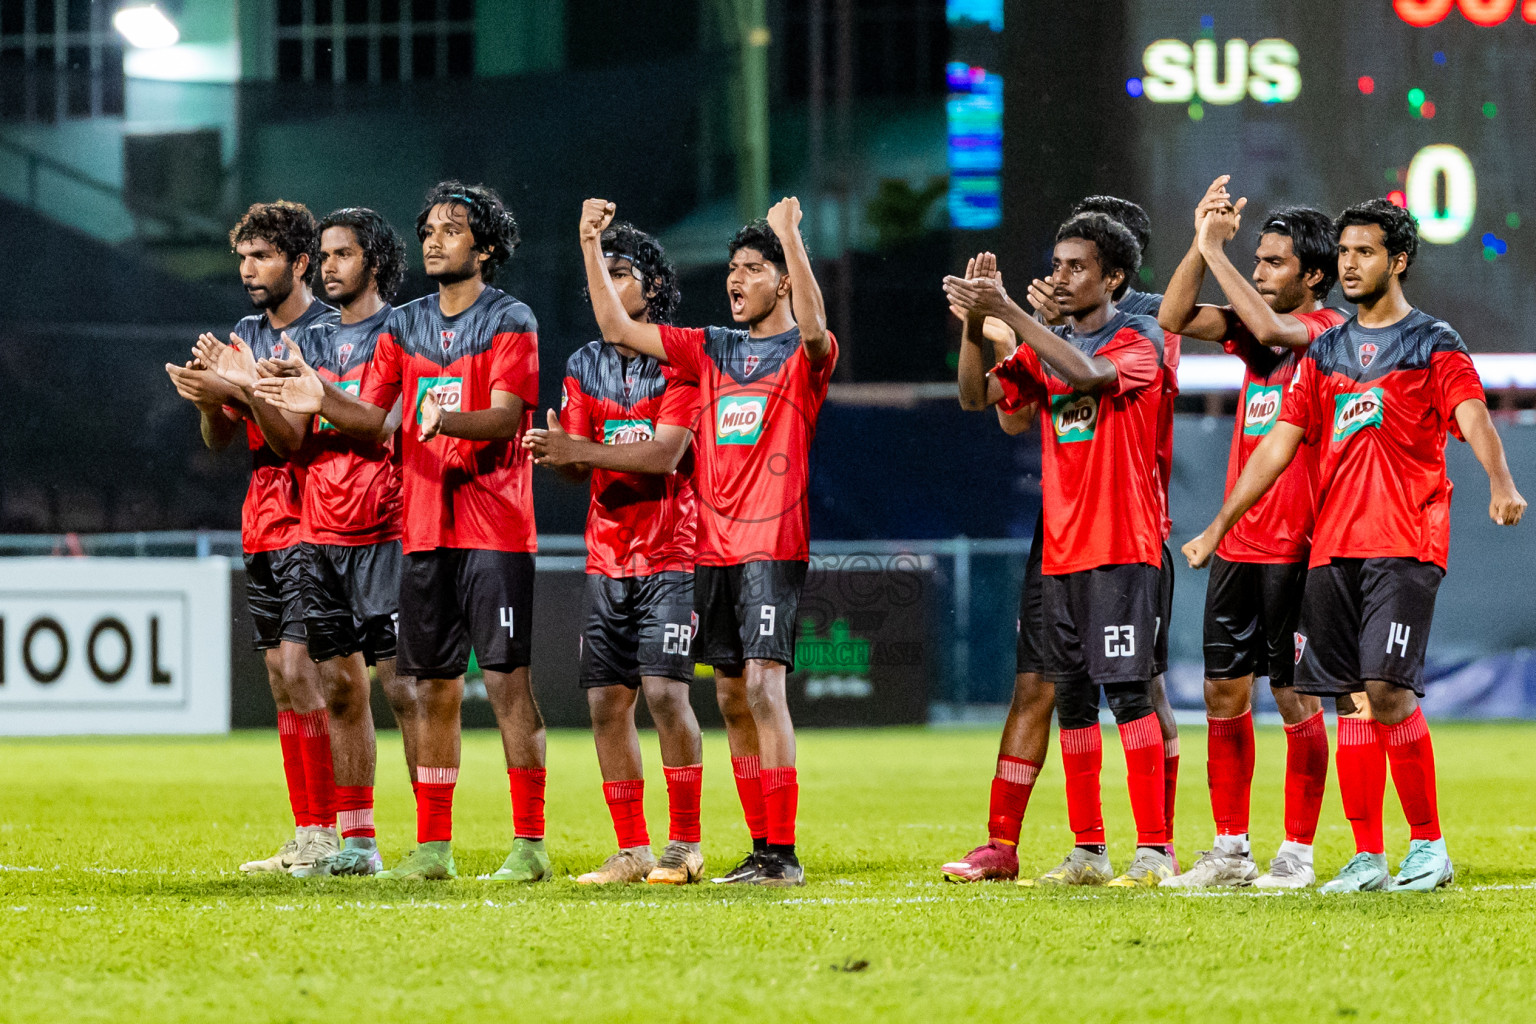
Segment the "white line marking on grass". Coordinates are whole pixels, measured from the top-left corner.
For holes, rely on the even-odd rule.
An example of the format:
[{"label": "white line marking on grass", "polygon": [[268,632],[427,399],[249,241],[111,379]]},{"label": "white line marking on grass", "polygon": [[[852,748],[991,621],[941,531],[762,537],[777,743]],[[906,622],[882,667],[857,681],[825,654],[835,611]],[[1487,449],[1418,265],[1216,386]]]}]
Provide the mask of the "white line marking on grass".
[{"label": "white line marking on grass", "polygon": [[1471,891],[1478,892],[1499,891],[1531,890],[1536,889],[1536,882],[1531,883],[1515,884],[1481,885],[1466,887]]},{"label": "white line marking on grass", "polygon": [[25,872],[44,872],[50,870],[46,868],[33,866],[22,866],[0,865],[0,871]]}]

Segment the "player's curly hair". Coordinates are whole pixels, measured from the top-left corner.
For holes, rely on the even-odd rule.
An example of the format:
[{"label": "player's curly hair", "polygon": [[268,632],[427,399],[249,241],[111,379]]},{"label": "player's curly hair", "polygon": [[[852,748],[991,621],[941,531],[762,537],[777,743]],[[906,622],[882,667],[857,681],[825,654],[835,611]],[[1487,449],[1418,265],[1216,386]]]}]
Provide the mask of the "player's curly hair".
[{"label": "player's curly hair", "polygon": [[1082,239],[1095,243],[1100,268],[1106,275],[1114,270],[1121,270],[1125,276],[1112,295],[1116,301],[1122,298],[1140,266],[1141,251],[1131,230],[1119,220],[1101,212],[1089,212],[1074,216],[1059,227],[1055,241],[1060,242],[1067,239]]},{"label": "player's curly hair", "polygon": [[1419,238],[1417,219],[1407,209],[1398,206],[1385,198],[1376,198],[1347,207],[1334,222],[1337,236],[1341,236],[1344,229],[1349,226],[1375,225],[1382,228],[1389,259],[1403,252],[1408,256],[1403,271],[1398,280],[1406,280],[1408,271],[1417,253]]},{"label": "player's curly hair", "polygon": [[387,302],[391,301],[400,287],[404,276],[406,248],[405,242],[381,214],[369,208],[348,207],[332,211],[318,224],[321,236],[330,227],[344,227],[352,231],[363,253],[365,263],[372,273],[380,297]]},{"label": "player's curly hair", "polygon": [[309,255],[311,268],[318,262],[319,230],[315,218],[305,205],[280,199],[274,202],[252,204],[228,234],[232,252],[243,242],[259,240],[267,241],[284,254],[291,264],[301,255]]},{"label": "player's curly hair", "polygon": [[419,240],[425,238],[427,221],[433,207],[444,204],[461,206],[466,210],[475,249],[489,256],[481,265],[481,278],[488,283],[493,280],[497,268],[509,259],[521,240],[517,221],[495,190],[485,185],[467,185],[454,179],[436,184],[427,194],[416,220],[416,232]]},{"label": "player's curly hair", "polygon": [[787,263],[782,244],[764,217],[741,227],[735,234],[728,245],[729,256],[733,258],[739,249],[750,248],[759,252],[782,273],[787,273]]},{"label": "player's curly hair", "polygon": [[1315,270],[1322,273],[1319,283],[1311,288],[1316,301],[1323,301],[1337,281],[1337,233],[1332,219],[1322,212],[1315,209],[1303,207],[1284,207],[1268,213],[1260,228],[1260,235],[1271,233],[1288,237],[1292,240],[1292,249],[1300,264],[1303,277]]},{"label": "player's curly hair", "polygon": [[1143,207],[1132,201],[1108,195],[1093,195],[1079,200],[1070,211],[1069,217],[1095,212],[1104,214],[1128,228],[1136,241],[1139,250],[1144,254],[1151,241],[1151,224],[1149,216]]},{"label": "player's curly hair", "polygon": [[657,324],[670,324],[680,302],[679,275],[657,239],[627,222],[614,222],[601,233],[601,245],[604,255],[627,257],[640,272],[649,322]]}]

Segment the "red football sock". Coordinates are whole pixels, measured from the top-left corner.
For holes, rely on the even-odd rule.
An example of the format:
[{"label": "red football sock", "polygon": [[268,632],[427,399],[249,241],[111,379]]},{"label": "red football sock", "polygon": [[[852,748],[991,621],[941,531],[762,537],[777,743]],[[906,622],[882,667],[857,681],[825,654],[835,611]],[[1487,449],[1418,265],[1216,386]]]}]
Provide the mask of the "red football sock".
[{"label": "red football sock", "polygon": [[373,786],[336,786],[337,825],[342,837],[365,837],[372,838],[376,835],[373,814]]},{"label": "red football sock", "polygon": [[1102,736],[1098,724],[1079,729],[1061,729],[1059,733],[1070,825],[1078,845],[1105,844],[1101,798],[1100,775],[1102,764]]},{"label": "red football sock", "polygon": [[996,773],[992,782],[988,826],[989,838],[1017,846],[1022,823],[1041,764],[1007,755],[1000,755],[997,762]]},{"label": "red football sock", "polygon": [[1385,744],[1393,778],[1413,840],[1436,840],[1442,837],[1438,813],[1434,755],[1429,730],[1420,707],[1410,717],[1399,724],[1390,726],[1378,723],[1378,730]]},{"label": "red football sock", "polygon": [[545,836],[545,804],[546,768],[508,768],[515,837],[540,840]]},{"label": "red football sock", "polygon": [[1165,788],[1162,734],[1156,714],[1149,714],[1141,718],[1118,726],[1127,765],[1127,781],[1132,809],[1138,832],[1137,844],[1144,846],[1163,846],[1166,842]]},{"label": "red football sock", "polygon": [[433,767],[419,766],[418,770],[417,793],[417,843],[451,840],[453,797],[458,771],[458,767]]},{"label": "red football sock", "polygon": [[1233,718],[1217,718],[1208,716],[1208,779],[1217,835],[1240,836],[1249,832],[1251,790],[1255,764],[1255,739],[1251,710]]},{"label": "red football sock", "polygon": [[644,779],[603,782],[603,793],[613,821],[619,848],[626,849],[650,845],[644,814]]},{"label": "red football sock", "polygon": [[1311,846],[1315,838],[1328,771],[1328,741],[1323,712],[1319,711],[1302,722],[1284,726],[1287,737],[1287,754],[1285,788],[1285,829],[1287,841]]},{"label": "red football sock", "polygon": [[1176,735],[1164,739],[1164,805],[1166,842],[1171,846],[1174,840],[1174,825],[1178,775],[1180,758],[1179,739]]},{"label": "red football sock", "polygon": [[329,727],[329,712],[322,708],[314,711],[297,715],[308,799],[309,820],[306,825],[318,827],[334,827],[336,823],[336,792]]},{"label": "red football sock", "polygon": [[1384,854],[1383,821],[1383,806],[1386,772],[1386,759],[1374,721],[1341,717],[1338,721],[1338,737],[1337,762],[1340,792],[1345,814],[1353,830],[1357,852]]},{"label": "red football sock", "polygon": [[767,841],[770,847],[775,846],[793,847],[795,843],[795,831],[799,789],[796,768],[792,766],[761,768],[761,785],[767,820]]},{"label": "red football sock", "polygon": [[290,803],[296,828],[308,825],[309,810],[301,740],[297,713],[291,710],[278,711],[278,728],[284,771]]},{"label": "red football sock", "polygon": [[702,779],[702,763],[688,766],[675,767],[663,766],[667,785],[670,816],[669,829],[669,840],[696,843],[701,840],[700,814]]},{"label": "red football sock", "polygon": [[746,757],[731,757],[733,772],[745,820],[751,836],[754,840],[764,839],[767,834],[767,818],[760,774],[760,760],[756,754]]}]

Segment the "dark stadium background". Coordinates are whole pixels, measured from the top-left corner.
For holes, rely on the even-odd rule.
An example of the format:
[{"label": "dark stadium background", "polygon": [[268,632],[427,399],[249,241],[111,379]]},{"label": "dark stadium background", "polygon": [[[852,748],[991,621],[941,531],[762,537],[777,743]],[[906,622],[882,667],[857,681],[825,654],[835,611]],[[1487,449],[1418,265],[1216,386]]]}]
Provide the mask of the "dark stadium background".
[{"label": "dark stadium background", "polygon": [[[284,197],[323,212],[341,205],[373,205],[406,231],[428,185],[450,175],[498,187],[520,219],[525,243],[497,283],[529,303],[540,320],[541,394],[555,396],[565,356],[594,335],[573,237],[579,201],[594,193],[618,202],[620,215],[660,234],[685,272],[682,322],[723,322],[721,266],[743,202],[738,45],[716,0],[446,0],[406,4],[439,26],[413,81],[392,81],[379,54],[359,82],[339,69],[359,51],[331,45],[339,29],[298,26],[289,0],[231,6],[204,0],[163,2],[189,44],[239,56],[211,82],[135,80],[104,21],[112,4],[7,2],[0,26],[0,235],[6,251],[0,301],[0,373],[7,399],[0,449],[0,533],[38,535],[236,528],[248,468],[241,454],[203,451],[192,413],[167,384],[161,364],[183,359],[198,331],[223,331],[248,311],[222,231],[249,202]],[[1476,26],[1458,14],[1425,29],[1404,23],[1390,2],[1010,2],[996,52],[1004,78],[1002,224],[988,231],[952,229],[945,212],[947,64],[980,37],[933,0],[792,0],[767,6],[768,194],[798,193],[810,209],[806,228],[845,355],[813,452],[812,536],[831,543],[1029,538],[1038,506],[1038,444],[1005,438],[988,416],[962,414],[951,395],[957,332],[944,311],[937,281],[979,248],[995,248],[1012,283],[1041,272],[1052,232],[1076,197],[1103,191],[1141,200],[1155,221],[1145,284],[1160,288],[1186,244],[1190,208],[1211,176],[1229,170],[1257,207],[1304,201],[1330,210],[1392,188],[1418,147],[1457,144],[1477,168],[1479,215],[1463,240],[1425,247],[1409,283],[1410,298],[1460,328],[1474,352],[1536,352],[1536,211],[1526,187],[1536,158],[1536,28],[1516,12],[1500,25]],[[1531,531],[1496,535],[1481,511],[1487,489],[1468,452],[1453,451],[1452,477],[1465,483],[1432,652],[1445,673],[1477,660],[1482,676],[1459,675],[1458,707],[1536,710],[1527,570],[1536,558]],[[954,560],[938,562],[930,698],[948,708],[1007,700],[1020,556],[1002,552],[972,560],[966,623],[957,622]],[[1146,45],[1161,39],[1289,39],[1302,55],[1300,96],[1288,103],[1154,104],[1134,93]],[[1199,529],[1221,495],[1231,396],[1193,391],[1182,400],[1174,484],[1175,543]],[[1531,391],[1507,390],[1492,397],[1517,481],[1536,490],[1536,424]],[[586,492],[539,473],[535,492],[541,533],[580,534]],[[1201,577],[1179,574],[1174,660],[1198,662]],[[44,8],[71,30],[67,45],[39,50],[34,20]],[[814,44],[848,70],[812,80]],[[414,266],[400,298],[429,288]],[[1434,111],[1404,101],[1410,88],[1432,98]]]}]

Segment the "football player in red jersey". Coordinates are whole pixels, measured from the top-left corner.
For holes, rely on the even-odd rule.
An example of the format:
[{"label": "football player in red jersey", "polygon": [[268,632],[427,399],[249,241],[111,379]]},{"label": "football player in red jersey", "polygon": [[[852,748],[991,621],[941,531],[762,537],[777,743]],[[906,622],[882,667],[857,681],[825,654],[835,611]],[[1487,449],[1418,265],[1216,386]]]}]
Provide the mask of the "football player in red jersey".
[{"label": "football player in red jersey", "polygon": [[[1161,598],[1163,505],[1157,455],[1164,384],[1162,332],[1151,318],[1117,312],[1114,299],[1124,294],[1141,258],[1136,239],[1124,225],[1099,212],[1069,219],[1058,231],[1050,281],[1032,284],[1032,306],[1044,306],[1044,287],[1068,319],[1067,325],[1049,330],[1011,300],[996,277],[944,278],[944,289],[956,313],[1001,318],[1024,343],[988,380],[988,400],[1016,408],[1048,404],[1053,429],[1043,432],[1045,525],[1042,585],[1047,680],[1055,684],[1070,820],[1078,843],[1059,867],[1040,878],[1041,884],[1153,886],[1174,873],[1166,844],[1163,739],[1151,698]],[[1102,741],[1098,724],[1098,690],[1102,686],[1119,725],[1128,765],[1128,784],[1138,832],[1138,851],[1127,871],[1112,879],[1106,850],[1099,787]]]},{"label": "football player in red jersey", "polygon": [[315,667],[307,656],[299,580],[302,471],[267,441],[286,437],[292,429],[280,412],[252,392],[253,378],[240,387],[220,377],[213,365],[243,347],[245,359],[282,353],[281,331],[335,320],[335,312],[314,298],[308,283],[318,248],[318,229],[312,214],[301,204],[279,201],[254,204],[230,232],[230,246],[240,258],[239,273],[248,295],[261,312],[240,320],[227,347],[209,333],[199,338],[199,349],[210,352],[211,363],[198,357],[183,367],[167,366],[179,392],[199,407],[203,439],[210,448],[223,449],[243,432],[252,456],[252,475],[242,511],[242,538],[250,609],[255,627],[254,647],[263,652],[277,711],[283,761],[296,832],[273,856],[240,865],[245,873],[287,872],[299,864],[313,864],[336,850],[334,781],[327,710]]},{"label": "football player in red jersey", "polygon": [[[1261,888],[1300,888],[1314,884],[1313,846],[1327,774],[1328,749],[1320,699],[1294,690],[1295,643],[1316,501],[1316,450],[1305,445],[1275,488],[1240,520],[1214,557],[1204,621],[1205,697],[1208,719],[1208,780],[1217,833],[1212,849],[1186,872],[1167,883],[1177,886],[1255,885]],[[1231,200],[1226,174],[1215,179],[1196,208],[1194,240],[1169,284],[1158,318],[1164,329],[1219,344],[1246,364],[1227,475],[1228,493],[1252,453],[1278,422],[1282,393],[1311,341],[1346,317],[1322,305],[1337,278],[1337,239],[1331,218],[1315,209],[1287,208],[1271,212],[1261,225],[1251,282],[1230,262],[1223,247],[1237,232],[1246,199]],[[1251,703],[1254,680],[1267,674],[1287,736],[1285,838],[1267,873],[1260,875],[1249,845],[1249,807],[1255,755]],[[1196,305],[1207,267],[1230,300],[1229,306]]]},{"label": "football player in red jersey", "polygon": [[[990,789],[987,842],[940,868],[949,881],[1010,880],[1018,877],[1017,844],[1022,822],[1047,749],[1055,688],[1044,679],[1040,568],[1043,543],[1043,520],[1037,520],[1021,590],[1014,690],[999,747],[998,761]],[[1171,549],[1166,544],[1172,523],[1166,509],[1171,467],[1173,415],[1177,393],[1178,335],[1164,334],[1164,375],[1159,418],[1158,465],[1164,509],[1164,538],[1152,696],[1164,747],[1165,814],[1168,852],[1177,870],[1178,862],[1173,843],[1179,755],[1178,728],[1165,686],[1174,579]],[[994,362],[981,360],[983,342],[990,342],[997,363],[1013,353],[1020,341],[1002,321],[988,317],[980,328],[964,331],[958,369],[962,407],[974,411],[988,407],[987,372]],[[1113,196],[1097,195],[1080,199],[1071,213],[1101,212],[1128,228],[1143,253],[1150,242],[1150,218],[1139,204]],[[1000,423],[1008,434],[1023,433],[1034,421],[1034,406],[1013,409],[1001,401],[995,406]],[[1043,280],[1031,294],[1037,319],[1049,326],[1066,322]],[[1163,296],[1128,288],[1115,307],[1131,314],[1154,314]],[[980,267],[987,276],[996,276],[995,258],[985,252],[970,263],[967,278]]]},{"label": "football player in red jersey", "polygon": [[[394,673],[400,568],[401,498],[395,435],[401,418],[398,402],[378,438],[363,440],[345,435],[324,419],[283,413],[291,428],[270,438],[274,449],[299,461],[306,475],[300,526],[300,585],[310,658],[318,664],[330,714],[337,790],[337,817],[343,848],[319,861],[302,860],[292,868],[295,876],[378,873],[382,868],[375,837],[373,802],[376,749],[369,698],[368,664],[374,664],[403,736],[408,769],[414,784],[416,715],[414,681]],[[249,354],[224,347],[221,360],[244,378],[312,372],[346,390],[355,391],[373,353],[404,271],[405,243],[376,211],[349,207],[329,214],[320,224],[320,278],[328,298],[340,308],[340,323],[321,322],[283,336],[291,358],[251,364]]]},{"label": "football player in red jersey", "polygon": [[417,738],[417,849],[381,877],[416,880],[452,878],[457,874],[451,851],[453,791],[458,777],[463,676],[473,647],[501,732],[513,804],[514,848],[492,881],[535,882],[550,877],[549,857],[544,843],[545,734],[529,673],[535,531],[531,490],[531,461],[519,442],[537,399],[537,332],[529,307],[488,283],[518,243],[516,221],[492,189],[449,181],[430,189],[417,220],[426,272],[438,283],[437,292],[394,309],[383,328],[356,397],[311,375],[263,379],[258,386],[289,411],[320,414],[347,434],[366,440],[379,438],[395,402],[404,396],[407,411],[402,437],[405,560],[400,593],[399,670],[416,678],[420,723]]},{"label": "football player in red jersey", "polygon": [[[1482,386],[1462,338],[1448,325],[1411,306],[1401,286],[1418,247],[1417,223],[1407,211],[1379,198],[1348,208],[1338,219],[1338,270],[1345,297],[1359,306],[1356,316],[1320,335],[1309,348],[1286,391],[1279,421],[1252,454],[1214,521],[1183,548],[1192,568],[1205,565],[1229,531],[1272,487],[1305,443],[1318,446],[1319,496],[1298,633],[1296,690],[1337,699],[1340,715],[1338,767],[1341,794],[1358,851],[1322,892],[1429,891],[1453,881],[1454,871],[1439,824],[1433,747],[1421,708],[1424,661],[1436,593],[1448,559],[1451,484],[1446,475],[1445,446],[1448,431],[1468,442],[1490,481],[1489,517],[1500,525],[1517,525],[1527,507],[1509,473],[1500,439],[1487,411]],[[1388,870],[1381,827],[1387,762],[1411,830],[1409,850],[1394,878]],[[1375,721],[1348,717],[1360,692],[1367,694]]]},{"label": "football player in red jersey", "polygon": [[[591,498],[587,524],[587,607],[580,648],[580,683],[586,690],[603,784],[619,847],[600,867],[577,878],[583,884],[638,882],[682,885],[699,881],[705,866],[700,850],[701,736],[688,693],[693,676],[693,578],[698,508],[691,482],[693,433],[699,413],[699,387],[664,369],[654,358],[598,340],[579,348],[567,361],[559,419],[550,411],[547,430],[531,429],[523,441],[538,463],[590,484]],[[656,239],[624,222],[602,228],[599,239],[606,277],[632,321],[653,324],[669,323],[680,299],[676,272]],[[642,689],[659,737],[670,806],[669,841],[659,860],[652,855],[644,814],[644,776],[634,715],[638,692]],[[599,227],[582,217],[582,242]]]},{"label": "football player in red jersey", "polygon": [[589,288],[604,339],[668,363],[682,379],[698,383],[702,405],[694,479],[699,501],[699,534],[694,603],[699,619],[693,657],[713,666],[739,793],[754,847],[738,866],[715,881],[779,886],[803,884],[804,873],[794,849],[798,795],[794,732],[787,701],[786,676],[793,667],[800,596],[809,562],[808,453],[837,356],[837,343],[826,327],[824,306],[799,229],[801,210],[793,196],[776,203],[765,220],[744,226],[732,239],[726,284],[736,328],[684,329],[638,322],[628,315],[610,280],[598,236],[613,217],[614,205],[594,198],[584,204],[583,251]]}]

